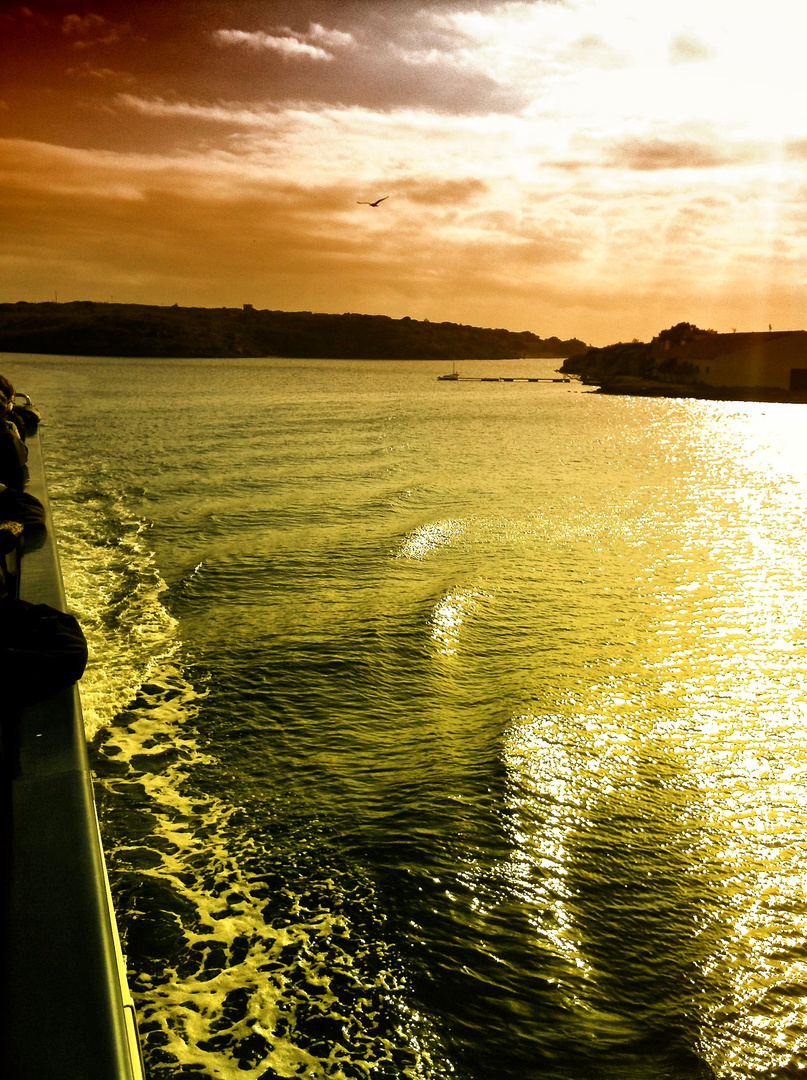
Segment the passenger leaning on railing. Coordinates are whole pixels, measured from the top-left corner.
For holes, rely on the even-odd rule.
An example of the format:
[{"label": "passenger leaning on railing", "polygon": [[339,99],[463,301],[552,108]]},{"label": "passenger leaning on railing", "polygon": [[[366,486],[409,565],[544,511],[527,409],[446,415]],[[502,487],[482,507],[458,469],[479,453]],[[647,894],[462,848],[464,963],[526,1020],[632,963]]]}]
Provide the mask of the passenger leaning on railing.
[{"label": "passenger leaning on railing", "polygon": [[87,659],[87,644],[78,622],[73,616],[43,604],[35,605],[5,595],[0,600],[0,677],[3,681],[5,705],[12,716],[25,707],[42,701],[58,691],[76,682],[83,674]]},{"label": "passenger leaning on railing", "polygon": [[[0,724],[27,706],[39,702],[78,680],[83,673],[87,658],[87,643],[75,617],[45,604],[32,604],[18,598],[17,593],[20,554],[26,537],[45,526],[45,509],[39,500],[11,484],[0,483],[0,680],[4,688]],[[16,566],[11,570],[12,555],[16,557]]]},{"label": "passenger leaning on railing", "polygon": [[25,481],[25,465],[29,452],[23,440],[23,435],[17,423],[12,419],[14,403],[14,389],[10,381],[0,375],[0,483],[7,486],[21,491]]},{"label": "passenger leaning on railing", "polygon": [[19,543],[20,530],[24,534],[44,524],[44,509],[33,496],[7,489],[0,492],[0,512],[10,514],[10,519],[0,522],[0,651],[0,680],[4,688],[4,719],[14,716],[20,709],[43,700],[59,690],[77,681],[83,673],[87,658],[87,644],[79,624],[73,616],[45,604],[32,604],[16,597],[5,569],[5,554]]}]

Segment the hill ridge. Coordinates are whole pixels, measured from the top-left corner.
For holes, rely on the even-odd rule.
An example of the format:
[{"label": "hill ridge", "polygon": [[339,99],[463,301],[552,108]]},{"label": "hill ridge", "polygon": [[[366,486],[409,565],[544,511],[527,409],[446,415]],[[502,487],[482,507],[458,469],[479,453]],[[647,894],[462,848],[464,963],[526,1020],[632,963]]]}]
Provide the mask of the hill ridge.
[{"label": "hill ridge", "polygon": [[476,327],[463,324],[353,313],[336,314],[257,309],[249,305],[239,308],[208,308],[91,302],[21,302],[0,304],[0,351],[67,355],[242,358],[259,356],[373,359],[491,359],[511,357],[567,357],[585,351],[586,345],[578,339],[542,338],[532,332]]}]

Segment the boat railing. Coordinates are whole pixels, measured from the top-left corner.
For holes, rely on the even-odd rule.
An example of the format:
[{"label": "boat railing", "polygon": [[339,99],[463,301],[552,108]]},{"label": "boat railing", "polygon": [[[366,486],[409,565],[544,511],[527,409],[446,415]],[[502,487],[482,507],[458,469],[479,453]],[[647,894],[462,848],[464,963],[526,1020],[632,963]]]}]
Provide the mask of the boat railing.
[{"label": "boat railing", "polygon": [[[133,1001],[128,988],[97,819],[78,687],[74,685],[27,709],[3,731],[4,806],[2,908],[0,1043],[4,1076],[40,1080],[143,1080],[144,1074]],[[46,507],[46,528],[25,547],[19,574],[19,598],[65,610],[66,605],[38,431],[28,434],[28,489]]]}]

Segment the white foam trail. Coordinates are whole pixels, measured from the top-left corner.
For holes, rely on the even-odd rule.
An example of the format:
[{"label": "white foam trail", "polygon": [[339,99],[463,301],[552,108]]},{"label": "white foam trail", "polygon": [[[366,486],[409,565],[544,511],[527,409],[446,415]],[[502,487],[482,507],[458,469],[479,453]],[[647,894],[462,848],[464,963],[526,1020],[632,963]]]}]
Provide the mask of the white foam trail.
[{"label": "white foam trail", "polygon": [[[180,665],[179,627],[162,602],[166,588],[146,540],[149,526],[126,512],[125,502],[101,497],[64,507],[60,547],[67,596],[88,637],[91,658],[81,686],[87,736],[95,741],[99,811],[124,947],[144,927],[171,927],[174,945],[166,945],[161,958],[150,955],[150,970],[128,971],[151,1076],[172,1076],[178,1066],[198,1066],[208,1077],[256,1080],[269,1070],[280,1076],[339,1077],[362,1069],[369,1075],[384,1062],[388,1068],[408,1055],[403,1075],[419,1080],[435,1077],[423,1040],[437,1045],[425,1018],[409,1010],[400,968],[381,941],[364,941],[350,921],[351,888],[330,876],[316,883],[325,898],[308,907],[290,888],[272,886],[244,868],[273,860],[232,822],[239,809],[201,790],[197,770],[218,763],[201,748],[195,725],[207,693],[189,682]],[[312,1015],[328,1023],[340,1022],[346,1035],[326,1050],[307,1033]],[[394,1032],[373,1034],[373,1013],[382,1001],[400,1016]],[[126,819],[133,814],[153,821],[147,836],[126,837]],[[278,922],[263,914],[269,896],[282,913]],[[166,897],[170,911],[158,910],[152,895]],[[366,883],[365,906],[374,907],[372,884]],[[136,896],[145,894],[143,911]]]}]

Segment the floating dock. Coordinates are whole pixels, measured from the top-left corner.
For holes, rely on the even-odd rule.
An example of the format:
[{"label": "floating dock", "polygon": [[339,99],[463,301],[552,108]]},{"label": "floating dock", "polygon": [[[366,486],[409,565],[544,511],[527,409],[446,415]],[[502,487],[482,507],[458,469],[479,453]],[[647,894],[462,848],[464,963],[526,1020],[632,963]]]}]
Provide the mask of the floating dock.
[{"label": "floating dock", "polygon": [[551,378],[553,377],[489,376],[471,376],[445,375],[437,377],[439,381],[460,382],[464,381],[481,382],[494,382],[557,383],[569,383],[574,381],[568,377]]}]

